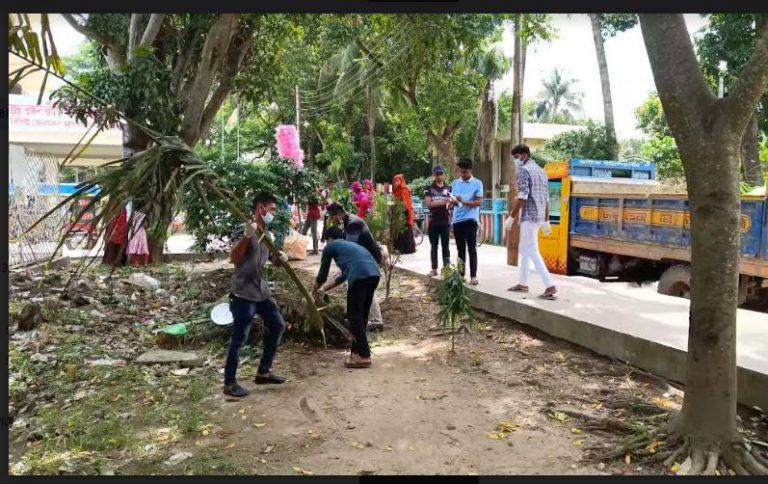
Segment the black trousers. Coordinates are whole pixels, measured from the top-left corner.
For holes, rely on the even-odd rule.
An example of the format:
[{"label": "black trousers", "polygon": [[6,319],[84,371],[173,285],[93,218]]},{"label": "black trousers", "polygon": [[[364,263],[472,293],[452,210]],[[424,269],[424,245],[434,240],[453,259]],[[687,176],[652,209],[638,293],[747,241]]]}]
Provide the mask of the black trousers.
[{"label": "black trousers", "polygon": [[[466,264],[466,252],[469,251],[470,273],[470,277],[475,278],[477,274],[477,245],[476,243],[478,223],[472,219],[454,224],[453,227],[454,237],[456,242],[459,259]],[[462,270],[462,275],[464,274],[464,270]]]},{"label": "black trousers", "polygon": [[350,323],[353,340],[351,346],[351,352],[363,358],[369,358],[371,354],[366,335],[367,323],[369,317],[370,309],[376,289],[379,283],[380,277],[376,276],[368,278],[356,280],[349,286],[347,296],[347,317]]},{"label": "black trousers", "polygon": [[437,270],[438,266],[438,245],[440,245],[442,249],[442,256],[443,266],[449,265],[450,261],[449,239],[450,233],[450,227],[448,224],[442,225],[434,225],[430,224],[428,228],[428,235],[431,247],[431,266],[433,270]]}]

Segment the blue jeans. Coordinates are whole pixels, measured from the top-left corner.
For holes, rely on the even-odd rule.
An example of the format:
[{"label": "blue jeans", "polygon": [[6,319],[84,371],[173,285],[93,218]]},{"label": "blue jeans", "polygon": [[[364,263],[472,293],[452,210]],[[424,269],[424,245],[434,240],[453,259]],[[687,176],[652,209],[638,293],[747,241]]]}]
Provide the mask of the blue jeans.
[{"label": "blue jeans", "polygon": [[270,299],[259,302],[250,301],[230,294],[230,310],[233,316],[233,327],[225,369],[225,384],[235,383],[240,350],[247,339],[250,331],[254,316],[258,314],[264,322],[263,352],[258,370],[259,375],[270,372],[271,368],[280,340],[285,328],[285,324],[279,309],[274,300]]}]

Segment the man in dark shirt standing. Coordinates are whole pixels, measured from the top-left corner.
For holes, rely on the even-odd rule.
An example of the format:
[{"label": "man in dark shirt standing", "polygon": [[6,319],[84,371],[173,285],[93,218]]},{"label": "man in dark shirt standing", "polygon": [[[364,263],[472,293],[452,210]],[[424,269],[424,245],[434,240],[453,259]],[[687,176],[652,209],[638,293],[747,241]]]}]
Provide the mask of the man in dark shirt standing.
[{"label": "man in dark shirt standing", "polygon": [[263,352],[255,380],[255,384],[280,384],[286,382],[285,378],[275,375],[270,371],[285,324],[279,309],[271,294],[268,284],[263,275],[264,266],[269,259],[278,265],[288,259],[281,256],[280,260],[271,259],[268,248],[256,236],[256,225],[268,236],[267,227],[274,218],[276,210],[276,199],[271,195],[261,192],[254,200],[252,206],[252,223],[246,224],[244,234],[232,250],[230,260],[235,266],[230,292],[230,308],[233,318],[233,327],[225,369],[224,394],[235,397],[245,397],[250,393],[237,383],[236,376],[240,350],[248,337],[254,316],[258,314],[264,322]]},{"label": "man in dark shirt standing", "polygon": [[328,208],[327,212],[332,222],[342,228],[343,238],[348,241],[358,243],[368,250],[379,265],[383,262],[383,257],[381,249],[375,240],[368,226],[364,220],[356,215],[346,212],[341,204],[336,203],[332,203]]},{"label": "man in dark shirt standing", "polygon": [[438,243],[442,248],[442,253],[443,267],[449,265],[450,261],[449,239],[450,233],[450,214],[448,209],[448,205],[450,198],[451,187],[444,184],[444,175],[445,171],[442,165],[438,165],[433,169],[434,181],[425,191],[424,196],[429,212],[428,235],[431,247],[431,269],[430,276],[437,276],[438,261],[437,257],[438,253]]},{"label": "man in dark shirt standing", "polygon": [[[328,206],[328,213],[332,222],[342,228],[343,238],[348,241],[357,243],[367,249],[378,265],[383,264],[383,255],[380,247],[374,238],[366,222],[361,218],[353,214],[347,213],[342,206],[336,202]],[[370,312],[370,318],[368,322],[368,330],[373,331],[383,331],[383,319],[380,307],[376,297],[374,297]]]},{"label": "man in dark shirt standing", "polygon": [[[350,323],[353,339],[350,357],[344,364],[349,368],[365,368],[371,365],[371,356],[366,334],[366,324],[374,297],[380,278],[380,273],[378,265],[371,254],[358,244],[342,239],[343,234],[338,227],[331,227],[325,232],[328,243],[322,255],[321,264],[314,289],[316,297],[322,298],[324,293],[348,281],[347,304],[347,317]],[[341,275],[326,285],[332,259],[341,271]]]}]

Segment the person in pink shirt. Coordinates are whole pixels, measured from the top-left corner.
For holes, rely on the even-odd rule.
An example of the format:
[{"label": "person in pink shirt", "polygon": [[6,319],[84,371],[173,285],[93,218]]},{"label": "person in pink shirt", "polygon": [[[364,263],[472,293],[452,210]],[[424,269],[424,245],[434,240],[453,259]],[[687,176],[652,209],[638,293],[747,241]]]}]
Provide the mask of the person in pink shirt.
[{"label": "person in pink shirt", "polygon": [[375,207],[375,192],[372,181],[367,179],[362,182],[363,187],[363,191],[365,192],[368,197],[369,204],[368,209],[368,213],[372,213]]},{"label": "person in pink shirt", "polygon": [[363,188],[362,184],[358,181],[353,182],[351,187],[353,192],[353,202],[356,207],[358,212],[357,215],[361,218],[365,219],[370,204],[368,196]]}]

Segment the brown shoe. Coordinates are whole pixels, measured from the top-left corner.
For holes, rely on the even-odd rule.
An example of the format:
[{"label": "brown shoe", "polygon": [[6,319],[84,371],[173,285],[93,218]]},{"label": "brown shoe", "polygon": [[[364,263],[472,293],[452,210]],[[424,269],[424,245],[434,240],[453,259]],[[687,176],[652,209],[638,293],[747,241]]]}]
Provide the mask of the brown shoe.
[{"label": "brown shoe", "polygon": [[353,354],[345,361],[344,366],[348,368],[367,368],[371,366],[371,361],[370,357],[366,358],[363,358],[354,354]]},{"label": "brown shoe", "polygon": [[549,300],[554,300],[558,297],[556,297],[556,293],[557,291],[555,286],[551,286],[546,289],[544,293],[539,296],[540,299]]},{"label": "brown shoe", "polygon": [[520,284],[518,284],[514,286],[507,289],[509,291],[514,292],[527,293],[530,291],[529,290],[528,286],[524,286]]}]

